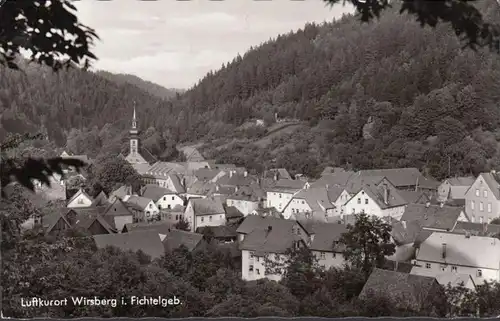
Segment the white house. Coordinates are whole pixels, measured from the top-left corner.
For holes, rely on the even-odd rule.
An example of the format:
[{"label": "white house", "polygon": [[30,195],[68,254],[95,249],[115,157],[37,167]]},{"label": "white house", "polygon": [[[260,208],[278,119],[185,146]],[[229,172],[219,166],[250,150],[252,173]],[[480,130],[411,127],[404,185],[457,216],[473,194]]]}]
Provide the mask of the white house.
[{"label": "white house", "polygon": [[92,197],[89,196],[83,189],[79,189],[71,198],[68,202],[67,205],[68,208],[78,208],[89,207],[92,205],[93,201]]},{"label": "white house", "polygon": [[318,220],[322,221],[329,217],[338,215],[334,203],[339,197],[343,190],[343,189],[339,187],[325,188],[320,187],[316,188],[303,189],[292,197],[291,201],[287,204],[282,213],[287,220],[295,214],[302,213],[306,213]]},{"label": "white house", "polygon": [[124,201],[125,205],[135,213],[136,217],[139,221],[145,221],[143,220],[149,221],[159,216],[159,210],[154,201],[148,198],[133,195],[125,198]]},{"label": "white house", "polygon": [[233,206],[239,210],[245,216],[260,208],[265,197],[265,193],[257,186],[241,186],[243,187],[237,188],[236,192],[226,198],[226,202],[227,206]]},{"label": "white house", "polygon": [[473,222],[488,223],[495,218],[500,217],[500,176],[494,171],[491,172],[481,173],[465,194],[465,212],[468,218]]},{"label": "white house", "polygon": [[[287,250],[296,247],[305,247],[307,243],[304,239],[308,240],[308,237],[304,229],[296,221],[290,220],[264,218],[270,223],[273,219],[273,223],[264,228],[260,224],[252,229],[250,233],[246,234],[243,240],[240,244],[240,248],[242,252],[242,279],[248,281],[266,278],[276,281],[281,280],[282,276],[280,269],[286,268]],[[247,216],[246,220],[254,216]]]},{"label": "white house", "polygon": [[472,277],[468,274],[461,274],[448,271],[448,272],[437,273],[436,275],[432,269],[423,269],[416,267],[411,270],[410,274],[424,276],[435,277],[439,284],[445,287],[449,286],[448,285],[453,287],[462,286],[470,290],[475,291],[476,285]]},{"label": "white house", "polygon": [[355,214],[364,213],[376,216],[380,218],[385,217],[391,217],[397,219],[401,218],[405,209],[406,202],[397,192],[395,188],[388,184],[384,184],[381,186],[376,186],[365,184],[356,194],[347,201],[344,207],[345,209],[345,214]]},{"label": "white house", "polygon": [[475,181],[475,177],[456,177],[452,178],[449,178],[443,181],[438,188],[438,193],[437,197],[438,201],[443,202],[449,200],[461,200],[465,199],[465,195],[468,189],[473,185]]},{"label": "white house", "polygon": [[277,181],[273,186],[267,189],[267,206],[268,208],[272,207],[276,208],[281,213],[291,200],[294,195],[305,187],[306,182],[299,180],[295,180],[283,179]]},{"label": "white house", "polygon": [[121,232],[126,224],[132,224],[134,221],[134,215],[127,207],[121,199],[117,198],[116,200],[105,209],[102,215],[105,217],[109,217],[112,221],[117,231]]},{"label": "white house", "polygon": [[171,190],[164,188],[154,184],[147,184],[142,190],[142,196],[150,199],[154,201],[159,210],[166,209],[172,209],[177,206],[184,206],[184,199]]},{"label": "white house", "polygon": [[189,200],[185,212],[185,218],[189,223],[191,232],[195,232],[197,228],[207,226],[214,226],[225,225],[226,221],[225,210],[222,202],[220,198],[216,197],[209,197],[205,198],[194,198]]},{"label": "white house", "polygon": [[500,281],[500,242],[497,238],[489,237],[475,236],[442,232],[433,232],[429,237],[422,242],[416,252],[416,258],[413,263],[415,271],[419,269],[424,269],[429,270],[425,273],[433,273],[436,277],[443,272],[451,272],[459,274],[467,274],[471,276],[475,284],[481,284],[485,281]]},{"label": "white house", "polygon": [[309,247],[312,252],[318,260],[318,264],[322,266],[327,270],[333,267],[340,268],[346,263],[343,254],[344,247],[339,241],[343,233],[347,232],[346,225],[342,224],[328,223],[323,223],[321,224],[316,224],[310,236],[311,240]]}]

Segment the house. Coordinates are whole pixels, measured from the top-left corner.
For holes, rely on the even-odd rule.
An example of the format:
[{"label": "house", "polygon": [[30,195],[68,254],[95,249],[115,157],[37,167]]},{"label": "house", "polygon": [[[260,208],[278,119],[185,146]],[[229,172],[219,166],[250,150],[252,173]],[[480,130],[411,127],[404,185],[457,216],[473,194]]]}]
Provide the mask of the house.
[{"label": "house", "polygon": [[99,192],[92,202],[91,206],[106,206],[110,204],[109,200],[108,202],[108,197],[105,193],[104,191]]},{"label": "house", "polygon": [[359,295],[359,299],[369,300],[374,296],[379,296],[388,298],[401,309],[408,309],[414,311],[424,311],[429,312],[433,310],[441,311],[445,307],[446,299],[442,288],[434,277],[424,276],[380,269],[373,270]]},{"label": "house", "polygon": [[343,255],[344,247],[339,241],[342,236],[342,234],[348,231],[346,226],[342,224],[328,223],[320,223],[318,224],[314,224],[310,233],[311,241],[309,247],[312,252],[318,260],[318,264],[322,266],[327,270],[333,267],[340,268],[346,263]]},{"label": "house", "polygon": [[395,253],[387,258],[388,259],[397,262],[404,262],[414,258],[415,254],[415,245],[417,238],[421,235],[422,227],[419,220],[408,221],[400,221],[393,219],[388,223],[391,224],[392,229],[390,233],[392,238],[392,240],[396,247],[395,249]]},{"label": "house", "polygon": [[89,207],[87,208],[75,208],[70,210],[66,213],[66,217],[67,221],[71,224],[72,228],[79,230],[87,234],[93,235],[108,234],[115,233],[116,231],[112,221],[108,221],[102,214],[105,208],[101,207]]},{"label": "house", "polygon": [[182,219],[184,218],[185,211],[187,206],[183,206],[177,205],[175,207],[168,209],[161,209],[160,212],[160,220],[167,223],[175,225],[177,223]]},{"label": "house", "polygon": [[432,277],[435,277],[438,283],[445,287],[449,286],[454,287],[463,286],[470,290],[475,291],[476,285],[472,277],[468,274],[462,274],[454,273],[449,271],[435,274],[434,271],[430,270],[417,268],[413,268],[410,273],[416,275]]},{"label": "house", "polygon": [[162,257],[165,253],[165,249],[159,235],[156,231],[140,231],[136,232],[115,234],[94,235],[93,238],[98,249],[103,249],[109,246],[117,248],[123,251],[130,251],[135,252],[140,251],[154,259]]},{"label": "house", "polygon": [[291,201],[287,204],[282,213],[283,213],[284,218],[289,219],[292,215],[300,213],[306,213],[313,217],[319,221],[325,221],[326,217],[335,215],[335,207],[334,203],[342,193],[343,189],[339,187],[323,188],[310,188],[301,190],[292,197]]},{"label": "house", "polygon": [[245,237],[255,230],[267,230],[269,226],[273,227],[283,225],[292,230],[296,231],[296,234],[302,236],[303,240],[307,243],[309,242],[309,235],[307,231],[303,225],[298,221],[272,217],[265,217],[254,215],[248,215],[244,220],[237,229],[236,231],[238,235],[238,241],[244,241]]},{"label": "house", "polygon": [[465,199],[465,195],[467,191],[474,183],[476,179],[471,176],[466,177],[456,177],[445,179],[438,188],[438,192],[437,199],[442,202],[449,200]]},{"label": "house", "polygon": [[290,180],[282,179],[277,181],[273,186],[268,188],[266,197],[267,199],[267,207],[272,207],[276,208],[281,213],[291,200],[294,195],[305,187],[306,182],[299,180]]},{"label": "house", "polygon": [[235,187],[250,186],[258,183],[258,178],[248,175],[248,171],[244,170],[242,173],[235,169],[231,169],[223,172],[227,172],[226,175],[222,176],[216,181],[219,186],[226,187]]},{"label": "house", "polygon": [[122,200],[126,198],[126,197],[134,194],[132,188],[132,186],[128,185],[122,185],[117,189],[111,192],[108,201],[110,202],[108,203],[113,203],[116,199],[120,199]]},{"label": "house", "polygon": [[[244,214],[235,207],[233,206],[226,206],[225,208],[226,216],[226,220],[227,224],[236,224],[240,222],[245,216]],[[251,214],[253,215],[254,213],[252,212]]]},{"label": "house", "polygon": [[204,235],[209,235],[219,242],[224,243],[229,243],[234,242],[238,239],[235,227],[233,227],[222,225],[220,226],[206,226],[197,228],[196,233]]},{"label": "house", "polygon": [[134,107],[131,127],[129,131],[130,138],[129,139],[129,150],[119,156],[122,157],[140,174],[144,174],[150,166],[150,164],[154,163],[156,159],[149,150],[148,150],[141,145],[139,136],[140,132],[137,123],[135,105]]},{"label": "house", "polygon": [[278,212],[276,208],[272,207],[270,208],[260,208],[255,210],[250,214],[264,217],[269,217],[280,218],[284,218],[282,214],[279,212]]},{"label": "house", "polygon": [[440,205],[418,204],[408,204],[405,209],[403,214],[400,220],[405,222],[418,221],[422,228],[437,231],[452,231],[457,223],[459,218],[463,212],[463,208]]},{"label": "house", "polygon": [[184,199],[172,191],[154,184],[149,184],[142,188],[142,196],[146,198],[150,199],[154,201],[159,210],[166,209],[171,209],[177,206],[184,206]]},{"label": "house", "polygon": [[227,206],[234,206],[245,216],[251,213],[255,210],[262,206],[262,203],[265,197],[265,192],[257,186],[253,185],[254,186],[243,186],[239,188],[231,195],[226,198],[226,202]]},{"label": "house", "polygon": [[398,190],[398,194],[404,199],[407,204],[426,204],[431,202],[431,199],[428,195],[421,191],[403,190]]},{"label": "house", "polygon": [[162,162],[158,162],[153,164],[143,176],[143,181],[147,184],[155,184],[173,191],[178,194],[185,193],[185,181],[178,172],[185,173],[185,168],[182,164]]},{"label": "house", "polygon": [[492,171],[492,172],[481,173],[470,187],[465,194],[466,205],[465,209],[465,213],[472,222],[487,223],[500,216],[500,177],[496,172]]},{"label": "house", "polygon": [[388,184],[384,184],[381,186],[371,185],[365,184],[359,191],[346,202],[344,206],[345,210],[345,214],[355,214],[364,213],[376,216],[380,218],[385,217],[390,217],[398,219],[403,215],[407,202],[400,196],[395,188]]},{"label": "house", "polygon": [[214,197],[210,197],[202,199],[190,199],[186,208],[185,215],[186,220],[190,223],[191,231],[195,231],[199,227],[208,226],[212,226],[225,225],[226,221],[226,215],[224,207],[222,202],[220,198]]},{"label": "house", "polygon": [[88,207],[92,206],[93,202],[93,200],[81,187],[69,200],[67,203],[67,207],[70,208],[79,208]]},{"label": "house", "polygon": [[124,200],[125,205],[134,213],[134,217],[139,221],[147,221],[155,219],[159,216],[159,210],[155,203],[151,199],[139,196],[132,195],[128,197]]},{"label": "house", "polygon": [[165,239],[163,240],[163,244],[165,251],[170,252],[182,246],[188,249],[187,250],[191,252],[202,248],[204,244],[203,238],[202,234],[185,231],[173,229],[167,235]]},{"label": "house", "polygon": [[432,179],[427,178],[420,173],[418,169],[414,168],[395,168],[391,169],[384,169],[362,170],[357,173],[362,176],[382,176],[387,178],[397,189],[404,190],[409,190],[422,191],[431,196],[437,193],[437,190],[440,183]]},{"label": "house", "polygon": [[[280,281],[282,277],[282,272],[274,269],[269,269],[268,260],[279,266],[278,269],[286,268],[287,251],[294,248],[307,247],[307,241],[304,241],[304,231],[298,222],[290,220],[277,220],[263,228],[260,226],[251,230],[244,238],[240,244],[240,248],[242,252],[242,279],[248,281],[256,280],[266,278],[276,281]],[[260,218],[256,216],[248,216],[236,232],[241,233],[241,227],[248,225],[244,223],[249,219],[256,218],[272,221],[270,218]]]},{"label": "house", "polygon": [[451,272],[459,274],[469,274],[476,284],[481,284],[485,281],[500,281],[500,242],[497,238],[458,234],[443,232],[434,232],[422,242],[416,252],[416,258],[414,262],[415,268],[424,269],[437,275],[443,272]]},{"label": "house", "polygon": [[113,224],[111,225],[118,231],[122,231],[125,224],[129,224],[134,222],[134,214],[126,205],[121,199],[117,198],[114,202],[107,206],[107,208],[101,213],[105,218],[109,218]]},{"label": "house", "polygon": [[500,235],[500,225],[494,224],[478,223],[466,222],[458,221],[452,231],[454,233],[467,234],[479,236],[483,236],[494,237]]},{"label": "house", "polygon": [[63,233],[67,230],[72,228],[71,224],[68,221],[65,216],[66,210],[68,209],[64,209],[60,210],[57,210],[52,213],[45,215],[41,218],[41,223],[46,235],[56,236]]},{"label": "house", "polygon": [[278,180],[282,179],[291,180],[292,178],[288,171],[284,168],[273,168],[275,169],[270,169],[265,171],[263,175],[264,178]]},{"label": "house", "polygon": [[336,172],[334,173],[321,175],[321,177],[317,180],[309,184],[311,188],[331,186],[338,186],[342,187],[346,185],[352,178],[356,173],[351,171],[344,171],[340,172]]},{"label": "house", "polygon": [[122,230],[122,233],[130,233],[140,231],[153,231],[157,232],[160,237],[161,241],[163,241],[168,233],[173,229],[172,224],[167,223],[159,221],[160,222],[147,222],[131,223],[125,224]]},{"label": "house", "polygon": [[194,198],[203,198],[207,197],[210,193],[212,191],[216,188],[217,184],[209,181],[196,181],[186,187],[186,192],[184,195],[187,200]]}]

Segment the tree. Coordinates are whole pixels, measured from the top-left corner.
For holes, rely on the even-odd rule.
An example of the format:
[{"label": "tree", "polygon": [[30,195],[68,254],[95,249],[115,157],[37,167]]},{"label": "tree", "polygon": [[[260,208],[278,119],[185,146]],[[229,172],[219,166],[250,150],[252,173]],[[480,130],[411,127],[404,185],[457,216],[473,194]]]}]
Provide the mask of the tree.
[{"label": "tree", "polygon": [[181,217],[177,223],[174,226],[176,229],[186,231],[190,231],[190,225],[188,221],[183,217],[185,216],[181,216]]},{"label": "tree", "polygon": [[[100,186],[105,193],[109,195],[110,192],[113,191],[117,184],[122,184],[131,185],[136,191],[141,183],[141,177],[130,164],[123,159],[118,157],[103,157],[96,160],[91,168],[88,181],[89,187],[93,188],[98,185]],[[99,192],[98,190],[93,192]]]},{"label": "tree", "polygon": [[[422,26],[428,26],[435,27],[440,23],[446,23],[450,24],[457,37],[462,37],[466,41],[466,45],[473,49],[480,47],[487,47],[498,52],[500,49],[500,26],[496,24],[490,24],[484,21],[483,17],[479,10],[471,3],[476,1],[450,0],[435,1],[419,0],[402,1],[400,13],[407,13],[413,15]],[[368,22],[374,18],[378,18],[383,11],[391,8],[394,1],[388,0],[348,0],[355,8],[362,22]],[[323,0],[332,6],[342,1],[340,0]]]},{"label": "tree", "polygon": [[392,228],[389,224],[385,223],[379,218],[362,213],[356,216],[356,220],[354,225],[348,225],[348,231],[343,234],[339,242],[345,245],[344,257],[352,266],[361,269],[364,273],[367,279],[373,268],[381,266],[384,262],[386,257],[395,253],[395,246],[392,242],[390,233]]}]

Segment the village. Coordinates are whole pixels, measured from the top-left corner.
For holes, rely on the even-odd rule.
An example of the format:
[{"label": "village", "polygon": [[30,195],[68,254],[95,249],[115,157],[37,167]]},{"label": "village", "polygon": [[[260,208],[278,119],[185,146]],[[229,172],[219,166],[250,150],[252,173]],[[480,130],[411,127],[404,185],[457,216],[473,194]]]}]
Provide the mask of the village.
[{"label": "village", "polygon": [[[82,188],[65,201],[67,206],[49,215],[33,218],[33,224],[43,227],[46,235],[58,235],[62,231],[76,227],[84,229],[92,236],[98,248],[113,246],[124,250],[141,251],[154,258],[162,257],[165,252],[184,246],[190,251],[202,248],[208,236],[222,245],[231,247],[234,259],[240,262],[242,280],[250,281],[264,278],[279,281],[281,274],[266,272],[264,257],[273,256],[277,258],[292,247],[301,246],[309,248],[324,268],[343,267],[345,263],[341,246],[334,246],[346,231],[348,224],[354,224],[356,215],[362,213],[380,218],[392,226],[391,236],[396,248],[395,254],[387,258],[387,269],[374,271],[365,287],[378,283],[374,279],[398,280],[402,288],[416,278],[434,278],[440,285],[462,285],[471,290],[484,282],[500,281],[500,223],[500,177],[494,172],[482,173],[477,177],[451,177],[441,182],[426,177],[415,168],[400,168],[351,171],[340,168],[327,167],[316,181],[300,176],[292,177],[285,168],[268,169],[263,175],[252,175],[244,168],[203,159],[199,153],[181,163],[155,161],[148,151],[140,145],[136,114],[134,109],[128,155],[122,155],[142,177],[140,191],[134,191],[130,185],[123,185],[108,195],[102,192],[92,198]],[[65,176],[53,177],[51,190],[64,190],[66,176],[82,175],[68,169]],[[73,155],[65,152],[60,156],[92,162],[86,155]],[[39,184],[36,193],[48,193],[48,189]]]}]

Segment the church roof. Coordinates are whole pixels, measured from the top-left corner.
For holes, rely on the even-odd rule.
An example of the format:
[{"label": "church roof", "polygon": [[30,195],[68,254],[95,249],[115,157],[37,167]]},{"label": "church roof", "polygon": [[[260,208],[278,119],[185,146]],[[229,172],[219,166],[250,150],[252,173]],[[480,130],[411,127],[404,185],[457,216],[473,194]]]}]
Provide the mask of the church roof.
[{"label": "church roof", "polygon": [[[157,160],[155,156],[146,148],[141,146],[139,146],[139,154],[150,164],[152,164],[156,162]],[[130,147],[127,147],[125,151],[119,155],[123,156],[121,157],[126,157],[130,152]]]}]

